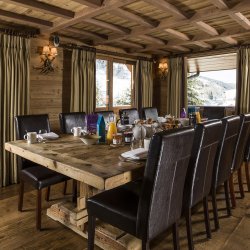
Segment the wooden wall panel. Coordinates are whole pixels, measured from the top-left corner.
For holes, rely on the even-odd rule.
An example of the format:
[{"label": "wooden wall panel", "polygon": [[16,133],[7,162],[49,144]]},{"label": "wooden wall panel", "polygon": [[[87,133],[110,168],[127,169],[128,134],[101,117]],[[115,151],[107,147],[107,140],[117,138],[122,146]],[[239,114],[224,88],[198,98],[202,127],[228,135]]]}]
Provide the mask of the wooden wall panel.
[{"label": "wooden wall panel", "polygon": [[55,68],[55,72],[53,72],[46,74],[41,73],[41,70],[34,68],[40,67],[42,63],[41,62],[41,58],[39,52],[39,47],[49,44],[48,40],[39,39],[35,38],[36,39],[31,39],[31,53],[30,78],[30,114],[39,114],[48,113],[51,125],[52,131],[59,132],[59,124],[58,115],[62,110],[62,86],[63,76],[62,72],[63,66],[63,52],[61,48],[58,48],[58,54],[54,61]]}]

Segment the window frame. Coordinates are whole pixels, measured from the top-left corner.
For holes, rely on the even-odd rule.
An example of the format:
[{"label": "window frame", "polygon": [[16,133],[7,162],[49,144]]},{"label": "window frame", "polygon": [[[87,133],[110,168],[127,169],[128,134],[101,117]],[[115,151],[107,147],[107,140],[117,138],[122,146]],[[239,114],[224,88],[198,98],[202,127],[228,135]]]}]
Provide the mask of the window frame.
[{"label": "window frame", "polygon": [[[116,113],[118,113],[119,109],[129,108],[133,108],[135,104],[135,99],[134,101],[135,93],[135,78],[136,66],[136,62],[130,60],[117,58],[106,56],[101,55],[97,55],[95,60],[106,60],[107,62],[107,78],[106,91],[108,98],[108,104],[104,107],[96,107],[95,105],[95,111],[104,111],[111,110],[115,112]],[[133,65],[131,74],[132,78],[131,79],[131,105],[115,106],[114,108],[113,103],[113,63],[115,63],[128,64]]]}]

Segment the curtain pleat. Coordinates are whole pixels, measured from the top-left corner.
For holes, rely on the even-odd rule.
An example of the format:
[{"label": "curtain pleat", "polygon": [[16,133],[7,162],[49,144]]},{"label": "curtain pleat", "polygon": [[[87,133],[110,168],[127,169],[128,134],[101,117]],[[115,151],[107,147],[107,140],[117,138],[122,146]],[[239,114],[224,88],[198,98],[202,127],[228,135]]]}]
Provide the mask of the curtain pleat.
[{"label": "curtain pleat", "polygon": [[5,151],[4,147],[4,143],[8,141],[15,140],[14,116],[27,114],[29,106],[29,86],[30,66],[29,68],[30,60],[30,43],[29,39],[21,38],[23,37],[4,35],[0,35],[0,95],[1,99],[0,104],[0,118],[1,116],[0,125],[0,186],[8,186],[6,185],[17,183],[18,179],[18,173],[16,159],[14,155]]},{"label": "curtain pleat", "polygon": [[187,108],[187,80],[186,59],[183,57],[178,57],[174,58],[169,59],[169,69],[167,81],[167,107],[166,109],[168,114],[170,114],[176,117],[179,117],[181,108]]},{"label": "curtain pleat", "polygon": [[153,97],[153,63],[150,61],[141,60],[137,60],[136,66],[135,87],[135,106],[139,111],[143,107],[152,107]]},{"label": "curtain pleat", "polygon": [[246,48],[240,48],[237,53],[237,81],[236,102],[236,110],[238,114],[245,113],[249,113],[250,111],[250,48],[244,47]]},{"label": "curtain pleat", "polygon": [[88,51],[84,50],[74,49],[72,52],[72,56],[71,79],[71,89],[70,112],[81,112],[92,113],[95,108],[95,69],[96,53],[92,51]]}]

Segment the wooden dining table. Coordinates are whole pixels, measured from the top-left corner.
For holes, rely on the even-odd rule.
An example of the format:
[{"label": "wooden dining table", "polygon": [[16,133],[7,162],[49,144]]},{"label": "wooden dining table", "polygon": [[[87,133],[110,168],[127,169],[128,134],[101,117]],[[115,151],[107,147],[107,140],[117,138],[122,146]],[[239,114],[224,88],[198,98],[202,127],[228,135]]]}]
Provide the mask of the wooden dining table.
[{"label": "wooden dining table", "polygon": [[[76,205],[70,201],[64,201],[53,205],[47,209],[47,215],[53,219],[59,221],[87,239],[87,222],[88,218],[87,214],[86,203],[87,198],[95,194],[104,190],[110,189],[128,182],[142,176],[144,171],[145,161],[133,161],[121,160],[120,155],[130,149],[129,145],[113,146],[102,144],[90,145],[86,145],[81,141],[79,137],[75,137],[71,135],[61,135],[57,140],[47,140],[39,143],[29,144],[24,140],[11,141],[4,144],[6,150],[50,169],[63,174],[72,178],[79,182],[79,192]],[[136,239],[120,230],[104,223],[98,221],[96,229],[96,244],[103,249],[134,249],[138,243]]]}]

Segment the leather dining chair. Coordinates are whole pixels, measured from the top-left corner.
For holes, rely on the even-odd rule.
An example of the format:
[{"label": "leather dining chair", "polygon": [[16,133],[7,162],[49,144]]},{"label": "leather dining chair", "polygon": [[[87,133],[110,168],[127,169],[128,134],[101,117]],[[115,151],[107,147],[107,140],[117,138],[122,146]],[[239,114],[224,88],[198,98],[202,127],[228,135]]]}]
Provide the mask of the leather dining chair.
[{"label": "leather dining chair", "polygon": [[[41,214],[42,210],[41,207],[42,189],[47,188],[46,200],[48,201],[49,199],[50,186],[55,184],[69,180],[70,178],[66,176],[51,170],[47,168],[25,159],[18,156],[18,164],[20,183],[19,195],[18,204],[18,210],[22,212],[23,203],[24,187],[24,183],[28,183],[32,185],[37,191],[37,195],[36,220],[36,227],[39,231],[41,228]],[[16,135],[16,139],[23,139],[24,135],[28,132],[38,132],[42,129],[50,133],[50,128],[49,119],[47,114],[42,114],[40,115],[31,115],[17,116],[15,117]]]},{"label": "leather dining chair", "polygon": [[126,113],[129,117],[129,124],[134,124],[134,121],[140,119],[138,110],[136,108],[133,108],[129,109],[121,109],[119,110],[119,114],[120,118],[122,117],[125,112],[126,112]]},{"label": "leather dining chair", "polygon": [[247,145],[246,145],[244,157],[245,167],[246,178],[248,190],[249,193],[250,191],[250,178],[249,171],[250,155],[250,136],[249,136]]},{"label": "leather dining chair", "polygon": [[153,137],[150,146],[144,174],[142,181],[134,181],[110,190],[105,191],[92,197],[87,200],[88,221],[88,250],[94,249],[95,226],[96,217],[142,240],[142,250],[150,249],[150,241],[158,235],[172,226],[174,242],[174,248],[179,250],[178,225],[178,221],[181,215],[182,200],[184,184],[193,141],[194,131],[191,127],[187,129],[179,129],[156,133]]},{"label": "leather dining chair", "polygon": [[69,134],[72,133],[71,130],[74,127],[82,127],[82,130],[85,126],[85,119],[86,113],[84,112],[73,112],[69,113],[60,113],[59,115],[60,127],[61,133],[65,134]]},{"label": "leather dining chair", "polygon": [[217,151],[216,158],[214,163],[212,183],[211,192],[212,198],[213,214],[214,218],[215,230],[219,230],[219,223],[217,205],[216,195],[217,189],[220,185],[224,184],[224,188],[226,205],[227,213],[229,217],[231,214],[231,210],[229,196],[229,181],[231,174],[231,170],[233,159],[233,155],[238,135],[240,124],[240,118],[241,117],[237,116],[224,117],[226,118],[221,119],[222,123],[222,131],[219,145]]},{"label": "leather dining chair", "polygon": [[147,119],[152,119],[153,121],[157,121],[158,117],[158,113],[157,108],[151,107],[146,107],[142,108],[142,119],[146,120]]},{"label": "leather dining chair", "polygon": [[200,202],[203,201],[203,204],[205,221],[207,238],[211,238],[211,232],[209,216],[208,207],[208,196],[210,192],[212,179],[213,167],[218,145],[219,144],[222,125],[221,120],[216,121],[208,122],[197,124],[195,131],[194,139],[191,156],[188,167],[184,190],[183,199],[183,213],[186,219],[186,226],[187,230],[188,242],[189,249],[194,249],[192,232],[191,213],[192,208]]},{"label": "leather dining chair", "polygon": [[232,165],[232,173],[230,179],[229,185],[230,189],[230,195],[231,199],[232,207],[236,207],[236,201],[234,189],[233,179],[233,175],[237,170],[239,188],[240,192],[241,198],[244,198],[244,191],[242,179],[242,165],[244,161],[244,155],[250,132],[250,113],[248,114],[241,114],[240,117],[240,127],[238,135],[236,146],[234,151],[234,155]]},{"label": "leather dining chair", "polygon": [[110,115],[114,116],[114,112],[111,110],[107,111],[99,111],[95,112],[96,114],[101,115],[103,116],[105,123],[108,123],[109,121],[109,117]]}]

